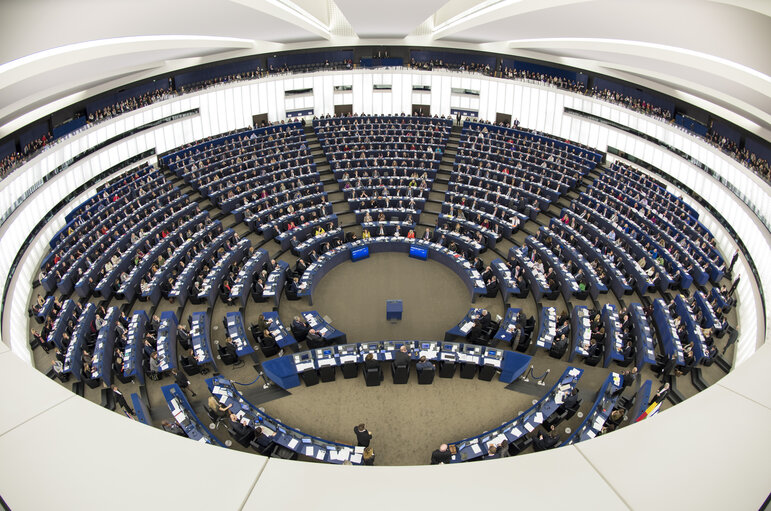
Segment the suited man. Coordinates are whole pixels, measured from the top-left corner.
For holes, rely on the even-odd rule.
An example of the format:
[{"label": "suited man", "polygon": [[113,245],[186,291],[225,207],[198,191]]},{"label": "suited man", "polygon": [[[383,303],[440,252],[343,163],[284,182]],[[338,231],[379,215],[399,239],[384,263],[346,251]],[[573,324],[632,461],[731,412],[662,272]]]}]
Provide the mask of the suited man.
[{"label": "suited man", "polygon": [[190,339],[190,333],[187,327],[183,324],[179,324],[177,330],[177,338],[182,346],[186,350],[191,350]]},{"label": "suited man", "polygon": [[570,395],[565,398],[563,402],[558,408],[556,412],[558,414],[563,412],[567,410],[575,409],[578,403],[579,395],[578,397],[579,390],[576,386],[571,391]]},{"label": "suited man", "polygon": [[252,296],[255,301],[264,301],[263,295],[264,287],[263,279],[259,278],[254,280],[252,284]]},{"label": "suited man", "polygon": [[663,381],[668,377],[675,368],[677,364],[677,356],[674,352],[664,363],[657,367],[654,367],[654,372],[659,372],[660,379]]},{"label": "suited man", "polygon": [[411,359],[408,352],[406,345],[402,345],[399,350],[395,353],[393,361],[394,365],[397,366],[409,365]]},{"label": "suited man", "polygon": [[633,346],[632,345],[631,341],[628,341],[625,346],[622,352],[625,361],[631,360],[634,354]]},{"label": "suited man", "polygon": [[242,438],[246,437],[251,434],[252,431],[250,427],[243,424],[239,420],[235,414],[231,413],[230,416],[231,427],[235,433],[237,437]]},{"label": "suited man", "polygon": [[473,263],[474,268],[481,273],[482,272],[484,268],[484,264],[482,260],[478,257],[475,257]]},{"label": "suited man", "polygon": [[129,406],[124,396],[118,389],[116,385],[112,385],[111,388],[115,401],[123,409],[133,416],[135,413],[133,409]]},{"label": "suited man", "polygon": [[364,423],[354,427],[354,432],[357,438],[357,446],[368,447],[372,438],[372,434],[367,430]]},{"label": "suited man", "polygon": [[288,284],[285,290],[287,299],[292,300],[297,300],[301,299],[298,296],[299,289],[298,285],[299,281],[298,277],[295,276]]},{"label": "suited man", "polygon": [[237,358],[237,351],[235,346],[234,346],[230,337],[226,337],[225,342],[221,347],[223,356],[228,356],[232,358]]},{"label": "suited man", "polygon": [[298,342],[298,343],[305,340],[310,328],[307,322],[306,322],[299,316],[295,316],[290,326],[290,329],[293,335]]},{"label": "suited man", "polygon": [[489,313],[486,309],[482,309],[480,316],[479,321],[484,330],[490,329],[489,328],[492,322],[492,319]]},{"label": "suited man", "polygon": [[306,337],[306,341],[308,349],[314,349],[323,347],[325,345],[325,341],[323,337],[317,333],[315,329],[309,329]]},{"label": "suited man", "polygon": [[486,297],[490,298],[494,298],[498,293],[500,289],[500,286],[498,282],[496,277],[493,275],[490,280],[486,287]]},{"label": "suited man", "polygon": [[555,356],[553,357],[560,358],[564,354],[568,346],[568,342],[567,337],[563,334],[553,343],[550,349],[550,355]]},{"label": "suited man", "polygon": [[[556,446],[559,442],[560,438],[558,434],[548,433],[539,432],[533,443],[533,447],[536,452],[550,449]],[[554,431],[554,426],[552,426],[550,431]]]},{"label": "suited man", "polygon": [[472,328],[468,333],[466,337],[467,342],[476,343],[482,338],[484,333],[484,329],[480,321],[475,321]]}]

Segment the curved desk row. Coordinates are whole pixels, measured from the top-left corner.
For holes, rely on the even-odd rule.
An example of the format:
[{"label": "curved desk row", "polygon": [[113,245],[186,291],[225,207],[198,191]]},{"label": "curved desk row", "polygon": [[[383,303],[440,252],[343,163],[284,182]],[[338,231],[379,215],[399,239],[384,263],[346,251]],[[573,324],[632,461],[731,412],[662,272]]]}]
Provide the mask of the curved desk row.
[{"label": "curved desk row", "polygon": [[571,435],[561,446],[569,445],[595,437],[601,431],[614,408],[620,394],[615,393],[621,389],[622,381],[622,377],[619,373],[611,372],[608,376],[599,392],[591,409],[582,422]]},{"label": "curved desk row", "polygon": [[190,439],[204,443],[213,444],[225,447],[216,437],[209,432],[209,428],[204,425],[197,416],[180,387],[176,383],[171,385],[163,386],[161,389],[170,411],[176,421]]},{"label": "curved desk row", "polygon": [[455,447],[455,452],[451,459],[451,463],[467,461],[486,455],[491,446],[498,446],[505,440],[512,443],[531,432],[551,416],[571,393],[583,373],[583,369],[568,367],[550,391],[528,409],[515,418],[492,430],[487,431],[477,436],[468,438],[448,444]]},{"label": "curved desk row", "polygon": [[[300,375],[305,372],[314,373],[322,368],[340,366],[346,377],[355,377],[358,373],[357,364],[363,363],[365,357],[371,353],[376,360],[383,362],[391,361],[402,345],[407,344],[411,360],[417,360],[423,355],[430,361],[439,362],[443,365],[452,365],[452,376],[456,364],[473,369],[469,377],[473,377],[480,368],[487,368],[491,375],[500,370],[499,381],[509,383],[515,381],[529,366],[532,357],[517,352],[486,348],[478,345],[449,342],[423,341],[379,341],[375,342],[331,346],[284,356],[264,361],[262,367],[266,376],[282,388],[289,389],[300,385]],[[354,369],[351,373],[346,372],[346,368]],[[484,377],[480,372],[480,379],[491,379]]]},{"label": "curved desk row", "polygon": [[313,304],[312,297],[315,287],[328,272],[338,265],[345,261],[351,260],[353,251],[362,248],[367,248],[369,253],[390,252],[410,253],[412,247],[426,250],[428,259],[438,261],[451,269],[460,276],[469,290],[473,303],[476,296],[486,294],[486,288],[478,271],[464,258],[446,248],[434,243],[422,240],[409,240],[404,238],[382,237],[346,243],[327,252],[321,256],[304,271],[300,284],[298,296],[307,296],[311,305]]},{"label": "curved desk row", "polygon": [[251,428],[260,427],[263,434],[273,442],[299,454],[314,458],[319,461],[337,464],[341,464],[345,461],[349,461],[353,464],[361,464],[363,448],[326,440],[306,434],[288,426],[275,419],[247,401],[231,381],[221,376],[216,376],[206,380],[207,387],[213,396],[224,406],[230,406],[230,410],[244,426]]}]

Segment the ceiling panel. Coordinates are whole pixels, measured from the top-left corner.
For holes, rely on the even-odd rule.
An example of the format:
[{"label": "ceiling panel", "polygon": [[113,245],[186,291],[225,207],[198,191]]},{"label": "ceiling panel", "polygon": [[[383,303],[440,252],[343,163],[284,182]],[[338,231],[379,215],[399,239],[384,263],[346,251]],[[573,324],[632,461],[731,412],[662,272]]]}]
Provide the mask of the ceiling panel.
[{"label": "ceiling panel", "polygon": [[359,37],[377,38],[382,37],[405,37],[428,18],[438,9],[448,1],[446,0],[391,0],[378,2],[357,0],[335,0],[337,4]]},{"label": "ceiling panel", "polygon": [[[771,61],[768,57],[768,50],[771,46],[771,18],[760,16],[756,12],[728,5],[694,0],[649,0],[645,2],[635,2],[611,0],[596,0],[531,11],[512,16],[508,15],[518,4],[509,9],[501,9],[494,20],[447,35],[444,39],[482,43],[496,41],[562,38],[585,38],[648,42],[662,45],[688,49],[738,62],[771,75]],[[687,24],[680,20],[691,20]]]},{"label": "ceiling panel", "polygon": [[262,12],[228,0],[167,0],[160,2],[153,0],[78,0],[74,1],[46,0],[3,0],[0,9],[0,63],[48,49],[81,42],[120,37],[170,35],[185,35],[231,37],[261,41],[287,42],[322,39],[303,28]]}]

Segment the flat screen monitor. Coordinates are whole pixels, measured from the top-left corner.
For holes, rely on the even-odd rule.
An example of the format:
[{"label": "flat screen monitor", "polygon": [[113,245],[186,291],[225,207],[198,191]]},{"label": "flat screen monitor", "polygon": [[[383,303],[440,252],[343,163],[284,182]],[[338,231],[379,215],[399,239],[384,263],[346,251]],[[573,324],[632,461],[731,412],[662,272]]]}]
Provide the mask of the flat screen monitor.
[{"label": "flat screen monitor", "polygon": [[426,350],[430,349],[430,343],[422,343],[421,345],[421,349]]},{"label": "flat screen monitor", "polygon": [[364,246],[366,247],[361,247],[351,250],[351,260],[355,262],[369,257],[369,246]]},{"label": "flat screen monitor", "polygon": [[487,356],[494,357],[497,355],[497,351],[495,350],[489,350],[488,349]]},{"label": "flat screen monitor", "polygon": [[331,355],[332,351],[328,349],[323,350],[323,356],[327,356]]},{"label": "flat screen monitor", "polygon": [[409,252],[409,257],[415,258],[423,260],[427,260],[428,254],[428,248],[416,246],[411,244]]}]

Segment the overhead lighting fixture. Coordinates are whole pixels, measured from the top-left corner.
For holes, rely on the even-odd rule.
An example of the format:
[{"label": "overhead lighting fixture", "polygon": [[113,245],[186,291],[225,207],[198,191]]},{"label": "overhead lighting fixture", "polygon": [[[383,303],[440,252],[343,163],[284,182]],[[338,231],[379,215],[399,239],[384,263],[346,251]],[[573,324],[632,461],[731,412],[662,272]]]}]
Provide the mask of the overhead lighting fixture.
[{"label": "overhead lighting fixture", "polygon": [[324,32],[326,35],[331,36],[331,28],[325,25],[315,17],[313,16],[290,0],[265,0],[270,4],[281,9],[290,14],[298,18]]},{"label": "overhead lighting fixture", "polygon": [[432,34],[445,30],[463,22],[465,22],[493,11],[519,2],[522,0],[486,0],[463,12],[432,28]]}]

